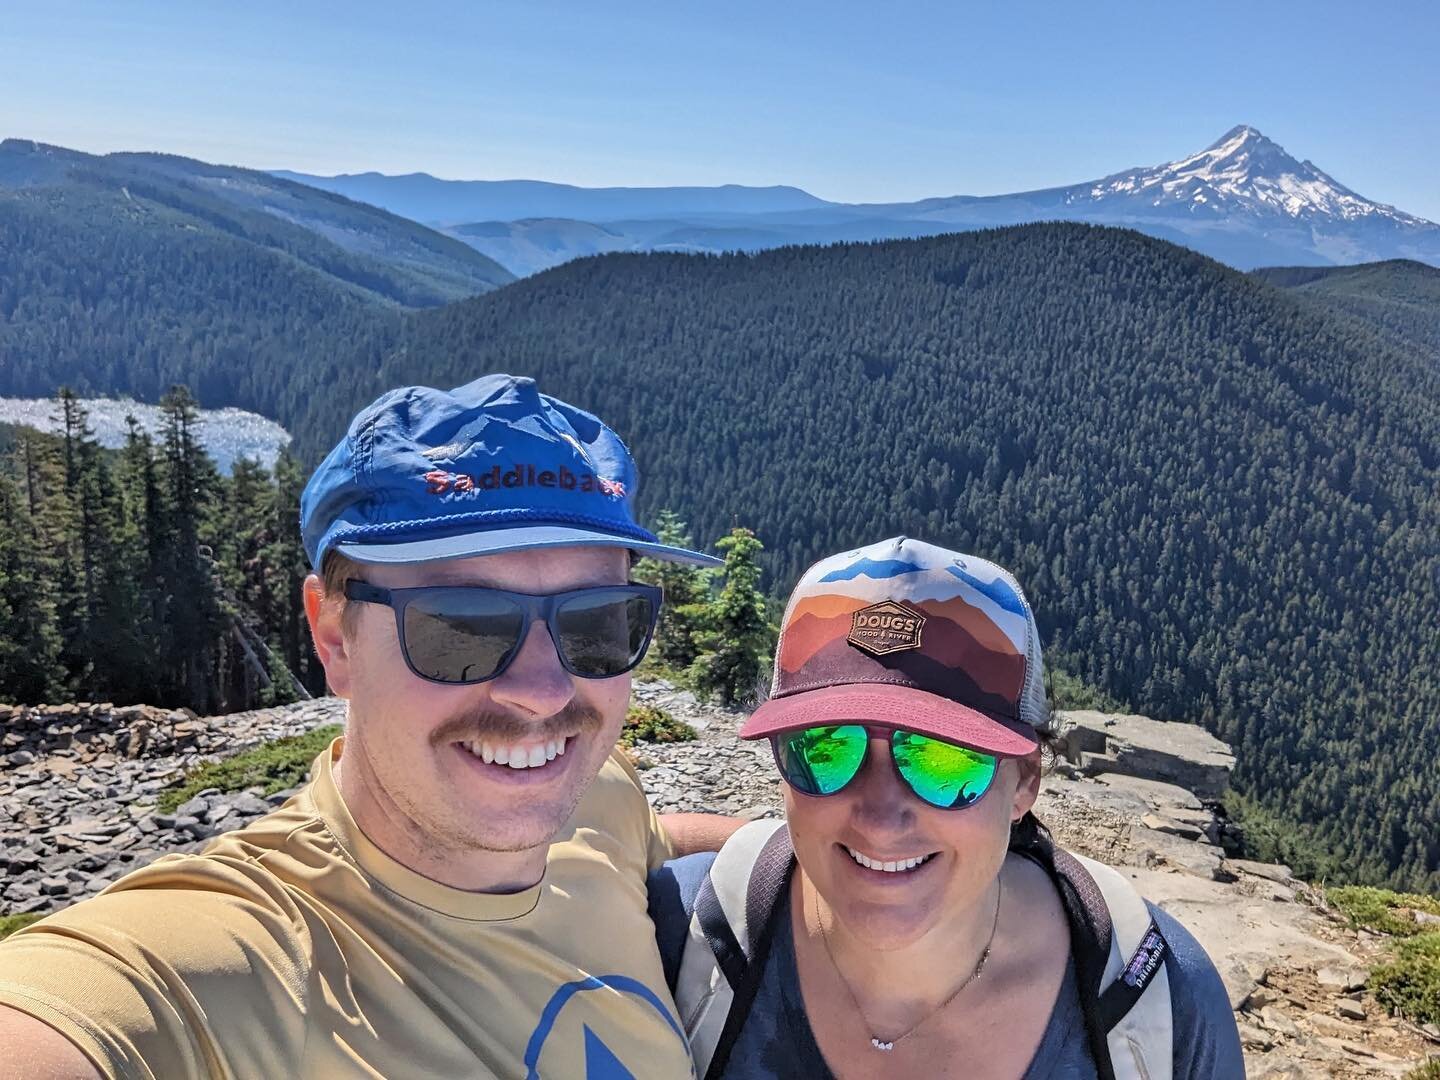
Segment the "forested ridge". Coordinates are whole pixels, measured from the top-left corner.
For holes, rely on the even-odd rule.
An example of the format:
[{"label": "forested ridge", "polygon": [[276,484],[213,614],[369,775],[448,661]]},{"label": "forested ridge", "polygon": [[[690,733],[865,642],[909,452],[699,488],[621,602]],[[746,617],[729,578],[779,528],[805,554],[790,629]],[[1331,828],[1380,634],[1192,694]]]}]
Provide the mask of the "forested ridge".
[{"label": "forested ridge", "polygon": [[1318,851],[1316,873],[1440,889],[1440,789],[1433,757],[1440,740],[1440,493],[1440,367],[1428,356],[1187,251],[1128,232],[1063,225],[1013,228],[916,241],[780,250],[753,256],[622,255],[583,260],[474,300],[416,316],[374,380],[320,400],[296,436],[314,452],[379,388],[415,381],[445,386],[497,369],[534,375],[546,390],[594,409],[627,435],[641,462],[643,508],[674,507],[703,538],[744,522],[766,541],[774,590],[784,592],[814,557],[902,532],[996,558],[1027,584],[1056,662],[1152,716],[1200,719],[1238,749],[1238,787],[1295,823]]},{"label": "forested ridge", "polygon": [[1415,346],[1440,364],[1440,269],[1411,260],[1393,260],[1356,266],[1334,267],[1278,267],[1252,271],[1250,276],[1291,291],[1297,299],[1314,305],[1317,309],[1342,311],[1354,316],[1404,344]]},{"label": "forested ridge", "polygon": [[[297,349],[257,333],[219,369],[233,382],[198,383],[204,405],[243,404],[277,417],[293,431],[302,461],[318,460],[358,408],[384,388],[417,381],[445,387],[496,370],[534,375],[545,390],[594,409],[625,435],[641,463],[643,511],[674,507],[700,540],[750,525],[767,547],[768,589],[783,594],[813,558],[901,532],[989,556],[1014,569],[1030,593],[1055,663],[1150,715],[1201,720],[1238,749],[1237,785],[1266,810],[1283,816],[1317,854],[1311,873],[1440,891],[1440,794],[1432,755],[1440,737],[1440,484],[1440,364],[1424,344],[1346,311],[1129,231],[1047,224],[891,243],[784,249],[751,256],[614,255],[580,261],[447,308],[324,324],[276,315]],[[186,378],[186,351],[157,335],[143,349],[117,348],[110,380]],[[133,319],[155,308],[121,299],[107,325],[123,340]],[[77,300],[66,333],[87,334],[97,322]],[[312,314],[322,323],[329,300],[317,293]],[[95,352],[76,346],[73,368]],[[197,319],[214,312],[196,295]]]}]

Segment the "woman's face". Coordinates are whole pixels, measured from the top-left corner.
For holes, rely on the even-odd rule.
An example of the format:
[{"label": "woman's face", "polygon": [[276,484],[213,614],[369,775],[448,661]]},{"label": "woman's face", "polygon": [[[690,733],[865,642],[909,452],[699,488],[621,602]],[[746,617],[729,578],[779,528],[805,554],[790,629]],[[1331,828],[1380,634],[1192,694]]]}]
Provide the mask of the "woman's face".
[{"label": "woman's face", "polygon": [[[900,778],[893,765],[887,732],[871,731],[866,758],[857,776],[840,792],[827,796],[810,796],[783,785],[788,822],[799,865],[846,931],[875,949],[897,949],[916,942],[951,913],[973,907],[995,879],[1007,852],[1010,825],[1032,807],[1039,789],[1039,756],[1001,760],[990,789],[979,801],[963,809],[941,810],[919,799]],[[873,863],[900,863],[923,857],[925,861],[912,869],[893,871],[867,868],[854,857],[857,853]]]}]

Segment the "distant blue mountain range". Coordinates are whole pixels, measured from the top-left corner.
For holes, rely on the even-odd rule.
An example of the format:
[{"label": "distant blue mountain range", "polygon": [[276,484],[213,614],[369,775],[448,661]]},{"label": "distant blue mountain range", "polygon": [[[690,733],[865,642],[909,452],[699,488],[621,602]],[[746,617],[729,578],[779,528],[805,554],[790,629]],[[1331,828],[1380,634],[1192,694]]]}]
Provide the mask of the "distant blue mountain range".
[{"label": "distant blue mountain range", "polygon": [[487,255],[517,275],[527,275],[582,256],[613,251],[752,251],[785,245],[900,238],[1046,220],[1073,220],[1129,227],[1194,249],[1242,269],[1273,265],[1342,265],[1404,257],[1440,266],[1440,225],[1363,198],[1306,161],[1299,161],[1254,128],[1240,125],[1200,152],[1160,166],[1131,168],[1094,181],[1012,195],[943,197],[908,203],[850,204],[827,202],[795,187],[584,188],[534,181],[454,181],[418,174],[391,177],[375,173],[322,177],[282,171],[277,175],[372,204],[435,227]]}]

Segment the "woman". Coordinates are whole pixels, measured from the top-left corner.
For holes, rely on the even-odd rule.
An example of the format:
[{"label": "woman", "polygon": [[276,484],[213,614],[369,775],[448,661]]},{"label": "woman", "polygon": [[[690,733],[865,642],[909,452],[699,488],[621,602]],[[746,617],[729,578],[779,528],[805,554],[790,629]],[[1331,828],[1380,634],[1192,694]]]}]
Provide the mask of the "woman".
[{"label": "woman", "polygon": [[1040,783],[1040,744],[1048,729],[1038,633],[1028,604],[1013,577],[993,564],[903,537],[825,560],[808,570],[792,596],[783,622],[770,698],[742,726],[741,737],[770,739],[783,782],[788,831],[757,837],[765,822],[746,828],[720,854],[677,861],[651,891],[657,930],[700,1074],[715,1077],[1113,1077],[1240,1078],[1244,1073],[1238,1037],[1225,990],[1204,952],[1172,918],[1144,904],[1114,872],[1055,850],[1030,814]]}]

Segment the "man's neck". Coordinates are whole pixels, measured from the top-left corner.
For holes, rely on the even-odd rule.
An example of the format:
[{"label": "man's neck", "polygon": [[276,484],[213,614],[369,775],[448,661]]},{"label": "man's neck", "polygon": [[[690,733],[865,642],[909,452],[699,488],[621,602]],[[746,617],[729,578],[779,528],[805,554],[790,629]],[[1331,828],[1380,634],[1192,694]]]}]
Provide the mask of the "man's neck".
[{"label": "man's neck", "polygon": [[365,836],[387,856],[409,870],[449,887],[472,892],[500,894],[520,892],[537,884],[544,875],[548,846],[515,852],[495,851],[448,845],[420,828],[387,794],[366,766],[363,754],[342,755],[332,766],[335,784],[346,809]]}]

